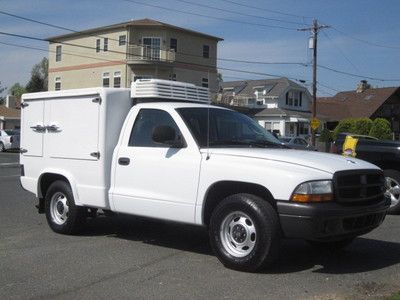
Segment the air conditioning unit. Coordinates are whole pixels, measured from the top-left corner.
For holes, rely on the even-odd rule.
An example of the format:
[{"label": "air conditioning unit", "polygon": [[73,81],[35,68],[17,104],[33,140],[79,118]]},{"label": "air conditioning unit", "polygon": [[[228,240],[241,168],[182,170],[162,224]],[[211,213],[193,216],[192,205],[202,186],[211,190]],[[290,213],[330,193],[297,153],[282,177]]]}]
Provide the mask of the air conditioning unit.
[{"label": "air conditioning unit", "polygon": [[165,80],[157,79],[139,79],[131,83],[131,98],[140,99],[153,99],[168,100],[192,102],[203,103],[210,103],[210,96],[208,88],[200,87],[193,84],[182,82]]}]

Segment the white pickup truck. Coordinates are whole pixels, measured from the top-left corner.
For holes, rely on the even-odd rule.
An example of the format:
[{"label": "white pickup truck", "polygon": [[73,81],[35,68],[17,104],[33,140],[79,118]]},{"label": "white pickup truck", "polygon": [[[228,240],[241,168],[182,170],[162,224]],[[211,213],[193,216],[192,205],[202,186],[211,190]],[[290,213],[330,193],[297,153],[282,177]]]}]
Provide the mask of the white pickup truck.
[{"label": "white pickup truck", "polygon": [[357,236],[368,232],[380,225],[384,219],[391,201],[384,197],[384,179],[382,171],[376,166],[361,160],[323,153],[287,149],[253,120],[237,112],[208,104],[209,98],[207,89],[184,83],[159,80],[137,80],[130,89],[97,88],[26,94],[22,96],[21,169],[21,182],[23,187],[37,195],[39,212],[45,212],[48,223],[55,232],[69,234],[78,232],[86,218],[98,209],[108,212],[123,213],[204,226],[208,229],[212,248],[224,266],[245,271],[255,271],[273,262],[278,253],[281,238],[302,238],[315,245],[333,248],[344,247]]}]

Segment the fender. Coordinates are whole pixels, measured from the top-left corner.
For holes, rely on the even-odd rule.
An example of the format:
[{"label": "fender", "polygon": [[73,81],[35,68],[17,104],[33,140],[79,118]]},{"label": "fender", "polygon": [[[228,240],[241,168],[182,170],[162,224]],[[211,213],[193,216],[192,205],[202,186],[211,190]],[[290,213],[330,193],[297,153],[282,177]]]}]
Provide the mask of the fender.
[{"label": "fender", "polygon": [[73,175],[69,172],[65,170],[61,169],[53,168],[45,168],[39,173],[41,174],[39,177],[37,185],[37,194],[39,198],[43,198],[42,192],[40,187],[42,178],[45,174],[51,174],[60,175],[66,178],[71,187],[75,202],[76,205],[82,205],[82,204],[79,199],[79,196],[76,185],[76,182]]}]

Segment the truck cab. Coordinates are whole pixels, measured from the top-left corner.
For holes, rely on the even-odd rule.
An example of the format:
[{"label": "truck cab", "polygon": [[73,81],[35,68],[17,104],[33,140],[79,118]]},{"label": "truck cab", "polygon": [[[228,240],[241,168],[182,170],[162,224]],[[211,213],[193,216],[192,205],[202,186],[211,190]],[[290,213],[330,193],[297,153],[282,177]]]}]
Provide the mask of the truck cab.
[{"label": "truck cab", "polygon": [[212,248],[222,263],[230,268],[246,271],[255,271],[272,263],[279,253],[279,241],[283,238],[302,238],[319,247],[338,248],[346,246],[357,236],[371,231],[383,222],[390,202],[384,195],[384,173],[376,166],[361,160],[323,153],[286,149],[278,140],[247,116],[225,108],[211,105],[207,89],[184,83],[151,79],[135,81],[131,90],[98,88],[23,95],[21,163],[23,167],[21,182],[24,188],[36,194],[39,199],[39,211],[45,212],[48,223],[55,232],[69,234],[78,232],[86,218],[94,215],[97,210],[134,215],[202,226],[208,230]]}]

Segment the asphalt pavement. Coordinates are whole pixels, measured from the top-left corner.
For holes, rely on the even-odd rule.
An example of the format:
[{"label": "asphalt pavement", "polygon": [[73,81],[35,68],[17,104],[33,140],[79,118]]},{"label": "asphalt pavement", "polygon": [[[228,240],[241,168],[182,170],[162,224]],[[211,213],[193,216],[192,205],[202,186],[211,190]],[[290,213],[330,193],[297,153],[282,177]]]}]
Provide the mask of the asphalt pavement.
[{"label": "asphalt pavement", "polygon": [[[107,218],[102,216],[89,221],[86,230],[79,236],[66,236],[53,233],[47,225],[45,215],[39,215],[34,206],[36,202],[34,195],[23,190],[19,183],[19,169],[14,167],[5,168],[0,166],[0,299],[37,299],[52,298],[61,299],[154,298],[177,299],[348,299],[383,298],[400,290],[400,216],[388,216],[382,226],[371,233],[359,238],[345,251],[336,254],[319,252],[301,240],[289,240],[283,241],[279,260],[275,266],[258,274],[243,273],[226,269],[213,254],[210,248],[206,231],[201,228],[128,216],[122,216]],[[10,159],[0,154],[0,162]]]}]

